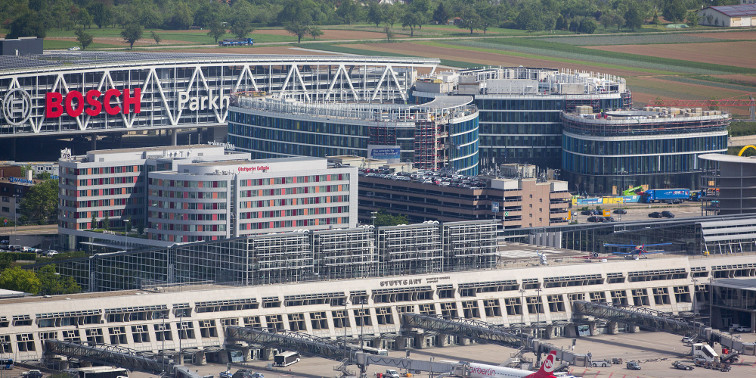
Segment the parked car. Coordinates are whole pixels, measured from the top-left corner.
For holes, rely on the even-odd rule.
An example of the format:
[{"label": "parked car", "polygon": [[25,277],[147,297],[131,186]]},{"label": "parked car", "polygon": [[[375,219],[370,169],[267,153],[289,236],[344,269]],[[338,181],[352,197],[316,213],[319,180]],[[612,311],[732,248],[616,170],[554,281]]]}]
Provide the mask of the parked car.
[{"label": "parked car", "polygon": [[601,222],[604,220],[600,217],[595,216],[591,216],[587,218],[588,223],[589,222]]},{"label": "parked car", "polygon": [[603,218],[605,222],[615,222],[615,219],[613,217],[609,216],[610,217],[605,217]]},{"label": "parked car", "polygon": [[653,212],[648,214],[648,217],[653,218],[661,218],[662,216],[660,212]]},{"label": "parked car", "polygon": [[737,326],[733,328],[734,331],[739,332],[752,332],[752,328],[743,326]]},{"label": "parked car", "polygon": [[583,215],[594,215],[593,212],[593,210],[584,210],[580,213]]},{"label": "parked car", "polygon": [[615,214],[627,214],[627,211],[624,209],[616,209],[612,212]]},{"label": "parked car", "polygon": [[626,364],[626,368],[630,370],[641,370],[641,367],[638,361],[628,361]]},{"label": "parked car", "polygon": [[669,218],[674,218],[675,216],[672,212],[668,211],[662,211],[661,213],[662,217]]},{"label": "parked car", "polygon": [[58,254],[59,252],[55,250],[49,250],[45,252],[44,255],[48,257],[52,257]]},{"label": "parked car", "polygon": [[672,363],[672,365],[673,367],[680,370],[693,370],[694,368],[692,365],[684,363],[681,361],[676,361]]}]

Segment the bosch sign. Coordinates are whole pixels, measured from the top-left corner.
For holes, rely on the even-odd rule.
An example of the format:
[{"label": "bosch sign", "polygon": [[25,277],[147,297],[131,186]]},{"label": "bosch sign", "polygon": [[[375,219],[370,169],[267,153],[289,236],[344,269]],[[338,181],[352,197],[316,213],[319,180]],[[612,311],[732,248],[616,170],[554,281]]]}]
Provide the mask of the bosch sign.
[{"label": "bosch sign", "polygon": [[[98,90],[89,90],[85,94],[75,90],[69,91],[65,96],[58,92],[50,92],[46,93],[46,110],[45,112],[46,118],[57,118],[63,115],[64,112],[71,117],[77,117],[83,114],[91,116],[96,116],[101,114],[103,110],[109,115],[116,115],[120,113],[127,114],[132,113],[131,108],[133,105],[133,113],[137,114],[141,112],[141,88],[135,88],[132,95],[130,88],[126,88],[122,91],[117,89],[109,89],[103,93]],[[119,99],[122,105],[117,104]]]}]

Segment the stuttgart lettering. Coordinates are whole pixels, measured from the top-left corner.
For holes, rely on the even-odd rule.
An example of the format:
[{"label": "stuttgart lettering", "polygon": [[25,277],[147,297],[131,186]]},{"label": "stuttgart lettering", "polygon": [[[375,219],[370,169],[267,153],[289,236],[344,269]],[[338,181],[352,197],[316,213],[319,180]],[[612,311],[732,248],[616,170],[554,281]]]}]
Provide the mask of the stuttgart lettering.
[{"label": "stuttgart lettering", "polygon": [[[109,115],[116,115],[120,113],[126,114],[130,114],[133,107],[133,113],[137,114],[141,112],[141,88],[135,88],[132,95],[130,88],[126,88],[122,91],[117,89],[109,89],[103,93],[98,90],[90,90],[83,94],[82,92],[74,90],[68,92],[65,96],[58,92],[50,92],[46,93],[46,118],[60,118],[64,113],[72,117],[77,117],[83,114],[91,116],[96,116],[101,114],[103,110]],[[122,106],[118,105],[117,99],[120,99]]]}]

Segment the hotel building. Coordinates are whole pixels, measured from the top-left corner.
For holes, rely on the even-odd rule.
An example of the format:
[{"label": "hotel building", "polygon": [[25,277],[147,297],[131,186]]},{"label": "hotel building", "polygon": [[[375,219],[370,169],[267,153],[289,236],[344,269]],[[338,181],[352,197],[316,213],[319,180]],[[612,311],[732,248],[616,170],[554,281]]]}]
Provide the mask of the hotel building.
[{"label": "hotel building", "polygon": [[[64,244],[72,248],[82,241],[88,241],[98,234],[86,230],[109,227],[114,230],[145,228],[149,241],[145,244],[157,246],[173,243],[216,239],[250,234],[286,231],[300,229],[327,229],[337,227],[352,227],[356,225],[356,170],[348,168],[328,168],[326,159],[296,158],[249,161],[249,153],[227,152],[223,146],[194,145],[91,151],[85,155],[60,160],[59,233],[65,236]],[[145,241],[135,237],[134,243]]]}]

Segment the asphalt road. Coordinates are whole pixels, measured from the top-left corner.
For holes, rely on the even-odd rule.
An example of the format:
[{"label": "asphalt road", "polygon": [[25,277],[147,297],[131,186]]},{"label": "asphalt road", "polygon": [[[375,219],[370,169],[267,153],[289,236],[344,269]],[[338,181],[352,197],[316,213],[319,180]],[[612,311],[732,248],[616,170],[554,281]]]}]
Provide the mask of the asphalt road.
[{"label": "asphalt road", "polygon": [[0,236],[7,236],[14,235],[14,233],[18,235],[34,235],[53,234],[57,234],[58,230],[57,225],[42,225],[22,226],[16,227],[14,232],[14,227],[0,227]]}]

